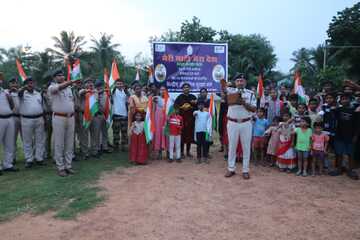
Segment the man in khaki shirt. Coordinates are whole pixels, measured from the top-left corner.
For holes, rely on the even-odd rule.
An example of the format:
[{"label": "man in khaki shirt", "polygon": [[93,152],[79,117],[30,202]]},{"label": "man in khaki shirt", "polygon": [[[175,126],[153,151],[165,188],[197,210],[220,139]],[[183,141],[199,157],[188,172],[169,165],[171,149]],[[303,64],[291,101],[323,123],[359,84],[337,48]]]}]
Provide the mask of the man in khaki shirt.
[{"label": "man in khaki shirt", "polygon": [[54,72],[53,77],[55,82],[51,84],[48,89],[48,93],[51,100],[51,108],[53,112],[52,124],[53,128],[54,142],[54,157],[57,167],[59,176],[64,177],[68,174],[73,174],[75,173],[72,167],[72,162],[74,146],[74,128],[75,124],[74,115],[74,97],[70,86],[80,81],[81,80],[71,81],[65,81],[64,73],[59,70]]},{"label": "man in khaki shirt", "polygon": [[0,175],[2,175],[2,170],[14,172],[19,170],[13,167],[13,163],[14,155],[13,157],[14,151],[14,122],[12,118],[13,114],[13,110],[14,105],[12,100],[9,94],[2,88],[4,80],[2,73],[0,73],[0,131],[0,144],[3,148],[3,155],[2,160],[3,158],[2,164],[0,161]]},{"label": "man in khaki shirt", "polygon": [[25,159],[25,168],[31,168],[35,159],[36,163],[39,165],[44,165],[45,136],[44,122],[43,113],[43,101],[41,93],[34,89],[34,82],[32,78],[28,77],[24,82],[25,86],[19,90],[20,108],[23,142],[23,147]]}]

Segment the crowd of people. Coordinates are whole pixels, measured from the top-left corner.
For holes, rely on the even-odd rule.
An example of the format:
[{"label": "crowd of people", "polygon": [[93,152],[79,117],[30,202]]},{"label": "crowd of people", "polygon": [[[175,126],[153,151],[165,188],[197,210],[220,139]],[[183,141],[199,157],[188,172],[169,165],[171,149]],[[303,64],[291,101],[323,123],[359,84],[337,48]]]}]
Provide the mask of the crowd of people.
[{"label": "crowd of people", "polygon": [[[165,159],[170,163],[175,162],[181,163],[185,158],[194,159],[196,164],[209,163],[212,158],[209,151],[216,139],[208,132],[210,97],[206,88],[201,89],[197,97],[191,91],[191,85],[187,83],[182,84],[182,94],[170,99],[165,86],[141,85],[136,81],[128,88],[121,79],[116,79],[114,89],[106,89],[103,80],[86,79],[66,81],[62,71],[58,70],[53,73],[53,80],[41,89],[36,88],[36,80],[29,77],[20,85],[15,77],[7,82],[8,88],[4,90],[5,80],[0,75],[0,140],[3,147],[3,160],[0,166],[0,173],[18,171],[14,164],[19,164],[16,141],[21,140],[25,161],[25,168],[31,168],[35,165],[44,166],[46,159],[53,159],[56,164],[58,175],[62,177],[75,173],[72,166],[72,160],[85,160],[91,157],[97,158],[101,155],[115,151],[128,151],[130,161],[137,164],[146,164],[150,158]],[[244,179],[249,179],[250,158],[256,165],[260,164],[277,168],[282,172],[293,173],[299,176],[327,174],[334,176],[341,175],[344,170],[351,179],[358,179],[358,175],[354,170],[358,156],[355,146],[359,146],[359,138],[360,86],[350,81],[345,81],[343,89],[335,89],[331,82],[325,82],[321,91],[303,99],[283,85],[278,87],[271,85],[265,86],[264,96],[260,100],[255,92],[246,88],[247,82],[243,74],[236,74],[232,82],[228,82],[217,95],[220,102],[216,111],[217,125],[221,146],[218,152],[224,152],[224,158],[227,162],[227,171],[225,177],[235,176],[237,162],[242,162],[242,175]],[[95,94],[99,107],[87,126],[83,122],[86,105],[86,96],[89,92]],[[152,142],[147,141],[145,115],[149,106],[153,111]],[[109,125],[104,115],[107,96],[111,97],[112,125],[112,142],[109,138]],[[197,147],[196,157],[192,156],[191,146],[195,143]],[[168,101],[170,101],[174,111],[168,112]]]}]

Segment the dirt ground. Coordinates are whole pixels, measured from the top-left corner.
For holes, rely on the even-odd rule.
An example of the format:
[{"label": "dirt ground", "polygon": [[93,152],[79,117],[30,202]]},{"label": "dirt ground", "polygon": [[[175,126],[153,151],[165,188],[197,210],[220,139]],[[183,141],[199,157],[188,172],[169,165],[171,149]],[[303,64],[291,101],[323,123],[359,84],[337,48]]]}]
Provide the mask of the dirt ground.
[{"label": "dirt ground", "polygon": [[98,185],[104,187],[107,199],[103,204],[71,221],[55,220],[50,213],[38,216],[26,214],[0,225],[0,239],[7,240],[24,239],[28,240],[69,239],[89,240],[110,239],[119,239],[123,240],[134,239],[154,240],[160,239],[171,240],[194,239],[218,240],[229,239],[360,239],[360,182],[351,180],[345,176],[337,177],[321,176],[304,178],[279,172],[275,169],[251,166],[251,179],[245,182],[239,174],[229,179],[224,178],[226,162],[216,153],[210,164],[197,165],[191,160],[187,159],[182,163],[168,163],[164,161],[155,161],[146,166],[120,169],[104,176]]}]

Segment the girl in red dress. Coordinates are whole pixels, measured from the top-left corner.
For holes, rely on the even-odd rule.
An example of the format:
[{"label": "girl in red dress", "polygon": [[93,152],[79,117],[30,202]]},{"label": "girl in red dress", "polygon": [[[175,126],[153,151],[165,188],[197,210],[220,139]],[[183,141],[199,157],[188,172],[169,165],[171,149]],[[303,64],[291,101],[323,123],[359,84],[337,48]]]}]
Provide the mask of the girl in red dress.
[{"label": "girl in red dress", "polygon": [[147,163],[148,155],[148,148],[144,131],[144,125],[143,114],[138,111],[134,113],[134,117],[135,121],[131,124],[130,131],[130,161],[131,161],[137,164],[145,164]]}]

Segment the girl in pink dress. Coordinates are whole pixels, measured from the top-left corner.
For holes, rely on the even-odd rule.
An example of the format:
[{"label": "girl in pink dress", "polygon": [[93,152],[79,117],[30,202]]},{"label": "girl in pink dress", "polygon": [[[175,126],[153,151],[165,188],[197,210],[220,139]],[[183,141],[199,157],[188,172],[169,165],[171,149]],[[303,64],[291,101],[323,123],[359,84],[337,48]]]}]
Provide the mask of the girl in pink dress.
[{"label": "girl in pink dress", "polygon": [[272,119],[272,123],[270,127],[266,130],[265,135],[270,137],[268,144],[267,151],[268,158],[270,159],[271,165],[269,166],[274,167],[276,163],[277,150],[279,142],[280,134],[279,127],[280,117],[275,117]]}]

